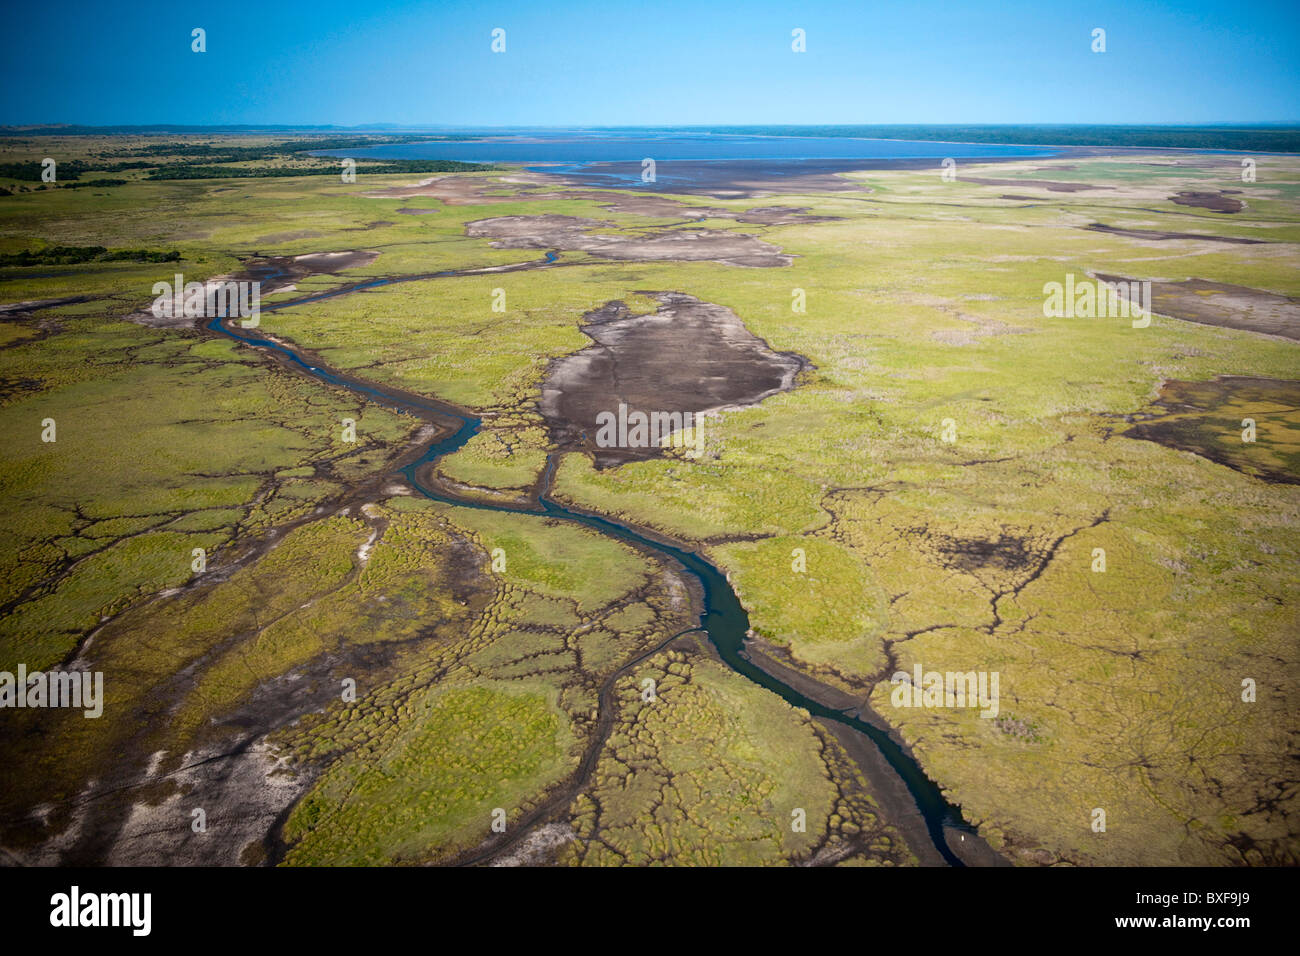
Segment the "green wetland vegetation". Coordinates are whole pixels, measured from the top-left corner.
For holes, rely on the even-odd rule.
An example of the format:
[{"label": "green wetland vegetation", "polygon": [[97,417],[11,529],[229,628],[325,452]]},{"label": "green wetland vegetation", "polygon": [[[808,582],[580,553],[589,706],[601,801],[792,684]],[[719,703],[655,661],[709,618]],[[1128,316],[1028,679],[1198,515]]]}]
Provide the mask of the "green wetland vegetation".
[{"label": "green wetland vegetation", "polygon": [[[365,170],[346,184],[276,136],[6,138],[4,164],[63,155],[89,178],[115,164],[169,161],[119,172],[123,186],[38,190],[24,176],[1,177],[0,350],[0,489],[7,517],[0,542],[0,670],[85,666],[105,673],[105,716],[86,721],[79,711],[6,710],[0,809],[0,847],[15,861],[324,864],[460,863],[913,865],[927,859],[915,826],[829,726],[728,669],[699,630],[699,588],[676,564],[581,526],[415,496],[399,472],[431,439],[431,425],[196,327],[157,328],[140,319],[155,283],[236,274],[254,259],[364,250],[368,263],[291,276],[265,307],[362,284],[365,289],[263,312],[258,329],[357,379],[452,403],[484,419],[478,434],[423,475],[471,502],[528,502],[546,482],[553,500],[674,540],[723,570],[750,615],[755,650],[797,673],[818,698],[846,703],[890,729],[990,847],[1012,864],[1295,864],[1299,855],[1293,778],[1298,610],[1297,342],[1231,326],[1233,311],[1272,309],[1294,324],[1300,291],[1300,160],[1263,157],[1247,183],[1237,157],[1139,154],[963,166],[950,183],[936,170],[873,170],[840,176],[851,189],[609,208],[628,194],[572,188],[519,170]],[[582,452],[557,453],[538,404],[552,360],[586,349],[585,316],[615,299],[648,316],[665,290],[727,308],[772,349],[808,360],[792,389],[711,419],[700,458],[678,451],[601,470]],[[1196,296],[1230,324],[1206,324],[1173,299],[1141,329],[1125,318],[1045,317],[1044,286],[1070,274],[1216,283]],[[1000,674],[1000,712],[894,706],[890,676],[916,669]],[[558,253],[467,236],[467,223],[506,216],[582,218],[603,241]],[[789,265],[642,257],[637,242],[703,231],[777,246]],[[1234,214],[1173,202],[1180,192],[1224,194],[1244,203]],[[815,221],[741,222],[736,215],[761,207],[795,207]],[[208,833],[190,831],[191,808],[207,808]]]}]

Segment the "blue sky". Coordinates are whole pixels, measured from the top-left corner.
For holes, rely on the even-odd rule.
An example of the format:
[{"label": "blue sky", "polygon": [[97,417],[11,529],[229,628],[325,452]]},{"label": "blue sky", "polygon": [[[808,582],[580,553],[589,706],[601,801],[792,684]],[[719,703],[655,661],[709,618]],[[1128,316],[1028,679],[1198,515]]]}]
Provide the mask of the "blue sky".
[{"label": "blue sky", "polygon": [[[810,123],[1187,123],[1295,121],[1300,118],[1300,4],[1296,0],[1219,2],[891,2],[596,2],[499,3],[265,0],[261,3],[73,2],[11,7],[0,40],[0,124],[415,124],[465,126]],[[207,53],[190,52],[192,27],[207,31]],[[792,29],[806,30],[807,53],[791,52]],[[491,30],[506,29],[506,52],[491,52]],[[1091,32],[1106,29],[1106,53],[1091,52]]]}]

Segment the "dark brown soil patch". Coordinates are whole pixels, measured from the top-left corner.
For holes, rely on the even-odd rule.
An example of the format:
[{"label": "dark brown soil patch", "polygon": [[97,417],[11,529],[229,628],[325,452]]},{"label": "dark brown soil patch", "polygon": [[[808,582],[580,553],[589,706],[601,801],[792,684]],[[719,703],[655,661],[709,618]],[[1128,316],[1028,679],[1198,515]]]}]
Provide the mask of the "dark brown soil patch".
[{"label": "dark brown soil patch", "polygon": [[556,182],[579,187],[634,189],[688,195],[705,195],[720,199],[739,199],[813,192],[870,191],[869,187],[843,178],[840,173],[877,168],[912,168],[935,165],[937,160],[773,160],[683,161],[662,162],[658,166],[657,183],[647,184],[640,181],[641,164],[637,162],[589,163],[580,171],[552,175]]},{"label": "dark brown soil patch", "polygon": [[279,258],[271,260],[282,264],[289,274],[297,278],[315,274],[333,274],[346,270],[370,265],[378,257],[378,253],[366,251],[352,250],[349,251],[318,253],[291,257]]},{"label": "dark brown soil patch", "polygon": [[[202,279],[186,277],[186,281],[201,281],[206,284],[232,280],[241,281],[252,281],[260,283],[260,296],[265,297],[288,287],[298,280],[312,275],[336,273],[369,265],[377,259],[379,252],[349,250],[345,251],[316,253],[294,256],[254,256],[243,261],[239,273]],[[196,321],[193,317],[177,316],[156,316],[147,308],[125,317],[130,320],[150,327],[178,328],[192,326]]]},{"label": "dark brown soil patch", "polygon": [[[1198,279],[1192,279],[1179,282],[1152,282],[1152,310],[1159,314],[1198,323],[1290,338],[1300,340],[1300,299],[1250,288]],[[1128,283],[1133,279],[1097,273],[1096,278],[1106,283]]]},{"label": "dark brown soil patch", "polygon": [[736,216],[737,221],[742,222],[769,225],[783,225],[813,223],[839,220],[844,217],[813,215],[807,215],[807,207],[794,207],[773,206],[769,207],[753,207]]},{"label": "dark brown soil patch", "polygon": [[586,191],[566,193],[566,197],[598,200],[604,208],[613,212],[664,218],[678,218],[694,220],[713,218],[765,225],[784,225],[836,221],[843,217],[807,215],[807,207],[788,207],[784,206],[754,207],[744,210],[738,210],[702,205],[692,205],[672,198],[656,196],[627,196],[616,193]]},{"label": "dark brown soil patch", "polygon": [[1025,538],[1003,532],[997,538],[958,538],[929,532],[930,544],[944,566],[969,573],[986,568],[999,572],[1018,572],[1031,568],[1042,560],[1042,555],[1034,551]]},{"label": "dark brown soil patch", "polygon": [[1235,244],[1264,244],[1265,240],[1245,238],[1216,236],[1210,235],[1152,230],[1130,229],[1110,226],[1100,223],[1093,223],[1086,227],[1088,230],[1138,239],[1155,240],[1196,240]]},{"label": "dark brown soil patch", "polygon": [[[1150,441],[1194,454],[1271,483],[1300,484],[1300,381],[1223,375],[1211,381],[1165,381],[1156,400],[1123,436]],[[1243,441],[1244,419],[1255,422],[1255,442]]]},{"label": "dark brown soil patch", "polygon": [[660,218],[674,218],[693,219],[716,218],[725,211],[717,207],[687,204],[682,201],[660,196],[633,196],[609,191],[569,190],[563,196],[568,199],[585,199],[598,202],[602,207],[613,212]]},{"label": "dark brown soil patch", "polygon": [[1227,194],[1241,192],[1238,190],[1224,190],[1220,191],[1181,191],[1169,199],[1174,203],[1185,206],[1203,208],[1220,213],[1229,214],[1241,211],[1244,207],[1244,203],[1240,200],[1232,198]]},{"label": "dark brown soil patch", "polygon": [[543,191],[543,184],[550,186],[556,185],[544,177],[524,173],[510,176],[508,183],[498,179],[466,176],[456,174],[426,179],[414,185],[390,187],[366,193],[367,198],[398,198],[433,197],[448,205],[478,205],[555,198]]},{"label": "dark brown soil patch", "polygon": [[55,298],[39,300],[28,300],[14,303],[0,304],[0,316],[7,317],[28,317],[30,313],[39,310],[63,305],[78,304],[89,300],[90,296],[71,296],[69,297]]},{"label": "dark brown soil patch", "polygon": [[597,416],[602,412],[616,413],[621,402],[631,411],[691,414],[758,403],[771,395],[793,387],[798,372],[808,364],[801,356],[776,352],[749,331],[732,310],[677,292],[646,292],[661,304],[651,315],[633,315],[624,302],[615,300],[585,315],[583,330],[595,344],[552,363],[543,386],[540,409],[559,448],[590,452],[599,468],[663,455],[661,448],[597,447]]},{"label": "dark brown soil patch", "polygon": [[255,257],[244,261],[238,278],[262,282],[261,296],[265,296],[299,279],[318,274],[335,274],[348,269],[363,267],[374,262],[379,257],[377,252],[351,250],[335,252],[315,253],[297,256],[283,256]]},{"label": "dark brown soil patch", "polygon": [[747,234],[704,229],[649,229],[636,232],[596,232],[603,228],[615,229],[612,223],[584,218],[549,214],[536,216],[508,216],[474,221],[466,224],[467,236],[493,239],[495,248],[525,248],[582,251],[605,258],[623,260],[667,260],[690,261],[708,260],[747,267],[775,267],[789,265],[792,257],[781,253],[779,247]]}]

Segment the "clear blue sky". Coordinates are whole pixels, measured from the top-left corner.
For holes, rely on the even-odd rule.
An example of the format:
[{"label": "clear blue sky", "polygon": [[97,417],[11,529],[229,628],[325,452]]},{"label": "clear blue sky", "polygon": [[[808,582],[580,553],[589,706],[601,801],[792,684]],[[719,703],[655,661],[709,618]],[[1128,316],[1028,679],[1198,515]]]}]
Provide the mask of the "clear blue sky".
[{"label": "clear blue sky", "polygon": [[[10,6],[0,36],[0,124],[274,124],[587,125],[792,123],[1186,123],[1300,120],[1300,3],[1295,0],[1065,2],[1015,0],[789,3],[652,0],[645,2],[383,2],[379,0],[265,0],[260,2],[71,2]],[[190,52],[192,27],[207,29],[207,53]],[[806,30],[807,53],[791,52],[791,29]],[[506,29],[506,53],[491,53],[491,30]],[[1090,51],[1094,27],[1106,29],[1107,53]]]}]

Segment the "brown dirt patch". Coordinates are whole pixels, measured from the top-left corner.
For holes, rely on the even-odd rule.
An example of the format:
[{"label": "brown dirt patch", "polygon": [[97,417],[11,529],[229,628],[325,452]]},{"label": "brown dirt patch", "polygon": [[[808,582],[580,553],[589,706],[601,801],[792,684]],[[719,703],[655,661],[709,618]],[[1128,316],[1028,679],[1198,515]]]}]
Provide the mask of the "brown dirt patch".
[{"label": "brown dirt patch", "polygon": [[[805,160],[674,161],[659,163],[658,182],[651,186],[655,191],[687,195],[705,195],[720,199],[740,199],[814,192],[871,191],[868,186],[841,177],[840,173],[876,168],[909,168],[915,163],[907,160]],[[551,176],[556,182],[579,187],[645,189],[647,184],[640,183],[641,167],[639,162],[590,163],[580,171]]]},{"label": "brown dirt patch", "polygon": [[645,292],[661,304],[655,313],[634,316],[623,301],[614,300],[586,315],[582,331],[594,341],[592,346],[553,361],[543,384],[540,411],[547,420],[554,440],[561,448],[590,452],[599,468],[663,455],[659,448],[597,448],[597,414],[617,411],[620,402],[640,412],[703,412],[754,404],[776,393],[793,388],[798,372],[808,364],[801,356],[774,351],[746,328],[742,320],[729,309],[677,292]]},{"label": "brown dirt patch", "polygon": [[1235,244],[1264,244],[1266,240],[1261,240],[1246,238],[1217,236],[1192,233],[1172,232],[1153,230],[1129,229],[1111,226],[1100,223],[1093,223],[1084,228],[1092,231],[1138,239],[1151,240],[1195,240]]},{"label": "brown dirt patch", "polygon": [[315,253],[290,257],[278,257],[272,261],[281,264],[295,279],[314,274],[332,274],[350,269],[363,267],[373,263],[378,256],[378,252],[352,250],[350,251]]},{"label": "brown dirt patch", "polygon": [[600,202],[603,208],[616,212],[662,218],[706,219],[710,218],[729,219],[739,222],[767,225],[786,225],[812,223],[838,220],[843,217],[811,215],[806,214],[808,207],[771,206],[738,210],[702,205],[691,205],[669,197],[649,196],[641,197],[594,191],[579,192],[566,193],[566,198],[592,199]]},{"label": "brown dirt patch", "polygon": [[[332,274],[369,265],[377,259],[379,252],[349,250],[290,256],[258,257],[246,260],[238,275],[223,275],[195,281],[214,283],[235,279],[261,282],[260,296],[264,297],[290,286],[299,279],[315,274]],[[190,317],[156,317],[148,307],[125,317],[131,321],[153,327],[181,328],[192,326],[196,320]]]},{"label": "brown dirt patch", "polygon": [[[1273,483],[1300,484],[1300,381],[1238,376],[1220,376],[1211,381],[1198,382],[1171,380],[1162,384],[1158,397],[1124,436],[1149,441],[1196,454],[1240,472]],[[1243,441],[1243,419],[1255,421],[1255,442]]]},{"label": "brown dirt patch", "polygon": [[584,218],[550,214],[537,216],[508,216],[474,221],[466,224],[466,234],[472,237],[493,239],[495,248],[527,248],[585,252],[605,258],[621,260],[668,260],[691,261],[707,260],[748,267],[776,267],[789,265],[793,257],[781,253],[779,248],[751,235],[704,229],[647,230],[636,233],[599,233],[592,230],[615,227],[612,223]]},{"label": "brown dirt patch", "polygon": [[[1192,279],[1179,282],[1152,282],[1152,310],[1159,314],[1198,323],[1284,337],[1300,341],[1300,299],[1255,289],[1199,279]],[[1128,283],[1133,279],[1097,273],[1096,278],[1107,283]]]},{"label": "brown dirt patch", "polygon": [[516,173],[506,177],[487,178],[453,174],[425,179],[414,185],[390,187],[365,193],[366,198],[399,198],[432,197],[448,205],[480,205],[557,198],[551,191],[562,183],[553,177],[524,173]]},{"label": "brown dirt patch", "polygon": [[1180,191],[1169,200],[1178,205],[1208,209],[1215,212],[1226,214],[1231,214],[1241,211],[1244,207],[1244,203],[1240,200],[1231,197],[1229,193],[1239,193],[1239,190],[1224,190],[1220,191]]},{"label": "brown dirt patch", "polygon": [[90,300],[88,296],[71,296],[67,297],[38,300],[28,300],[14,303],[0,304],[0,316],[8,317],[13,316],[28,317],[31,312],[42,309],[71,304],[76,304]]}]

